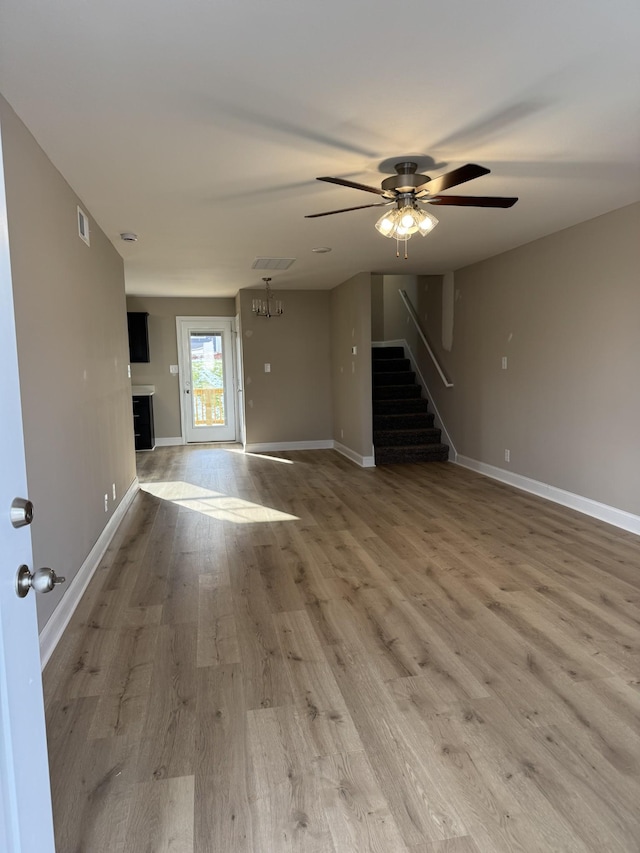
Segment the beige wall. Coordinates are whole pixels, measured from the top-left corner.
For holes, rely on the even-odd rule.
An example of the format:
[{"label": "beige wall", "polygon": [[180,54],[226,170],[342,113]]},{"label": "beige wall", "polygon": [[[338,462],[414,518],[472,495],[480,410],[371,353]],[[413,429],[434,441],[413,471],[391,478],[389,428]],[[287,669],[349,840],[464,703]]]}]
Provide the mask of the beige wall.
[{"label": "beige wall", "polygon": [[148,312],[150,362],[131,364],[131,380],[134,385],[153,384],[156,389],[153,405],[156,438],[181,438],[180,392],[178,376],[169,372],[170,365],[178,363],[176,316],[202,316],[235,317],[235,300],[231,298],[180,298],[142,297],[128,296],[127,301],[127,311]]},{"label": "beige wall", "polygon": [[413,275],[384,275],[383,280],[384,322],[384,340],[390,341],[397,340],[405,340],[414,353],[416,349],[417,335],[415,326],[410,320],[406,309],[398,293],[399,289],[405,290],[413,305],[417,305],[417,277]]},{"label": "beige wall", "polygon": [[[331,439],[330,315],[330,293],[326,291],[276,291],[276,297],[283,301],[285,312],[282,316],[268,319],[257,317],[252,313],[252,300],[263,292],[247,289],[239,293],[244,372],[244,390],[247,444],[307,441],[323,441]],[[264,363],[271,364],[271,373],[265,373]]]},{"label": "beige wall", "polygon": [[[458,453],[635,514],[640,514],[640,381],[640,204],[633,205],[562,231],[483,262],[457,271],[455,277],[453,350],[446,352],[438,339],[438,350],[456,387],[445,390],[428,367],[429,386]],[[508,358],[508,370],[500,369],[503,355]],[[505,463],[504,450],[510,449],[511,463]]]},{"label": "beige wall", "polygon": [[384,276],[380,274],[371,274],[371,337],[373,342],[379,342],[385,340],[384,325]]},{"label": "beige wall", "polygon": [[[127,373],[128,353],[123,268],[121,258],[90,216],[90,248],[78,237],[76,205],[81,203],[8,105],[0,97],[0,119],[3,137],[11,263],[14,293],[29,495],[35,506],[35,519],[32,527],[34,564],[50,566],[68,579],[66,585],[36,600],[41,629],[66,591],[135,476],[130,394]],[[112,501],[112,483],[116,484],[117,501]],[[104,509],[104,493],[109,495],[108,513]]]},{"label": "beige wall", "polygon": [[[333,416],[333,439],[359,456],[373,457],[372,432],[371,355],[371,340],[372,318],[371,310],[372,276],[368,273],[359,273],[331,291],[331,345]],[[357,355],[352,354],[352,346],[357,347]],[[379,284],[374,281],[375,287],[379,288]]]}]

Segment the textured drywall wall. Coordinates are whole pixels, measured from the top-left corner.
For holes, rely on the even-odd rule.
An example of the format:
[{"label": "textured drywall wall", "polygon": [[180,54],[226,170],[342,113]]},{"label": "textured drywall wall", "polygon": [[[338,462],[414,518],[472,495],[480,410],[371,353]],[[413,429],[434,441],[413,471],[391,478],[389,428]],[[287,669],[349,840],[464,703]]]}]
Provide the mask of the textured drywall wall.
[{"label": "textured drywall wall", "polygon": [[181,438],[180,388],[178,374],[170,374],[170,365],[178,365],[176,316],[189,316],[233,317],[235,313],[235,300],[231,298],[198,298],[178,297],[174,298],[127,296],[127,311],[148,312],[149,352],[151,360],[147,363],[135,363],[131,365],[132,385],[154,385],[156,390],[153,401],[156,438]]},{"label": "textured drywall wall", "polygon": [[[360,273],[331,290],[331,364],[333,407],[333,439],[364,459],[373,456],[372,431],[371,362],[371,312],[372,276],[368,273]],[[356,353],[351,352],[355,346]]]},{"label": "textured drywall wall", "polygon": [[[246,288],[239,294],[244,376],[244,395],[247,444],[252,444],[331,440],[330,311],[330,291],[278,291],[275,296],[285,304],[283,316],[269,318],[257,317],[252,313],[252,300],[264,292]],[[265,373],[265,364],[270,364],[270,371]]]},{"label": "textured drywall wall", "polygon": [[[429,363],[423,363],[431,391],[458,453],[635,514],[640,514],[640,444],[638,428],[640,421],[640,240],[640,204],[634,204],[455,272],[453,347],[447,353],[435,329],[439,352],[455,388],[441,388]],[[505,462],[505,449],[510,450],[510,463]],[[507,357],[507,370],[502,370],[502,358]]]},{"label": "textured drywall wall", "polygon": [[[10,245],[29,495],[36,508],[32,530],[34,564],[49,566],[67,579],[67,584],[37,599],[39,626],[43,627],[67,590],[135,476],[130,384],[127,375],[128,352],[123,263],[115,249],[5,100],[0,97],[0,121],[2,125]],[[90,247],[78,237],[77,204],[89,215]],[[105,513],[104,494],[109,502]]]}]

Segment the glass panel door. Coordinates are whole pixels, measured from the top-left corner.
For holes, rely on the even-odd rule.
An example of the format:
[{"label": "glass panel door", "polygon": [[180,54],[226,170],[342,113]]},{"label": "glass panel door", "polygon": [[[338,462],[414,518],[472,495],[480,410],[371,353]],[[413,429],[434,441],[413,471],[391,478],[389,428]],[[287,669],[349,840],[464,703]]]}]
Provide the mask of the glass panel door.
[{"label": "glass panel door", "polygon": [[177,318],[180,358],[181,402],[183,433],[187,442],[236,441],[236,412],[233,340],[233,320],[229,318],[183,318]]}]

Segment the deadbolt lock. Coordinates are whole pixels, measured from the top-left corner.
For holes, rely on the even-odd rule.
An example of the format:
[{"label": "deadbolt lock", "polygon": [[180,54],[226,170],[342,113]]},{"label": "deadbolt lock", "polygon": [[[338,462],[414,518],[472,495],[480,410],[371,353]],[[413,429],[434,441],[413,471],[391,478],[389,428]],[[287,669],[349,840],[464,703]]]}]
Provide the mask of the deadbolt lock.
[{"label": "deadbolt lock", "polygon": [[16,593],[21,598],[25,597],[32,588],[37,592],[42,593],[46,593],[52,591],[54,586],[65,582],[65,577],[59,576],[50,568],[42,568],[38,569],[32,574],[27,565],[21,565],[16,576]]}]

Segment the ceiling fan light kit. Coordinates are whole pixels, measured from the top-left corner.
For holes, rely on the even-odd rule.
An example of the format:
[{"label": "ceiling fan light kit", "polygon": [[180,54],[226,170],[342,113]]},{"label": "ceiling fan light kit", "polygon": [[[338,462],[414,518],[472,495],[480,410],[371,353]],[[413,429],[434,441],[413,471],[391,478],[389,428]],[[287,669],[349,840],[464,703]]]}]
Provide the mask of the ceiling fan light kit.
[{"label": "ceiling fan light kit", "polygon": [[421,209],[416,205],[404,205],[382,215],[375,224],[375,228],[384,236],[390,238],[395,238],[397,242],[396,256],[399,257],[400,252],[399,248],[401,240],[405,243],[404,254],[405,260],[408,256],[406,243],[416,232],[425,237],[438,223],[438,219],[427,211]]},{"label": "ceiling fan light kit", "polygon": [[408,257],[406,243],[416,232],[425,237],[438,223],[438,219],[423,208],[422,204],[440,204],[444,205],[507,208],[512,206],[519,200],[515,197],[441,196],[441,192],[490,172],[488,168],[474,164],[467,164],[434,179],[428,176],[417,173],[417,164],[408,160],[395,164],[396,174],[382,181],[380,189],[343,179],[330,177],[317,177],[318,180],[365,191],[381,196],[385,201],[322,213],[309,215],[305,218],[313,218],[360,209],[396,204],[396,209],[383,214],[374,225],[382,236],[397,239],[396,257],[400,255],[399,248],[400,240],[405,242],[404,258]]}]

